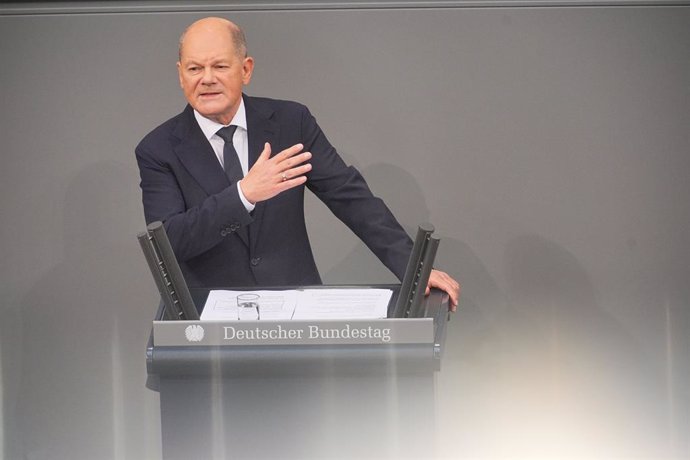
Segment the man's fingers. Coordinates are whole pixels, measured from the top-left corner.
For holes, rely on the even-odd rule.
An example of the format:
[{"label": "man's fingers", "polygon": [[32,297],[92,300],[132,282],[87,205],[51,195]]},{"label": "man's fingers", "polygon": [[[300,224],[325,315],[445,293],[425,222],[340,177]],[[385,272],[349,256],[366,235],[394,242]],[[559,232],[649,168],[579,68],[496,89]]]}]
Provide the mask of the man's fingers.
[{"label": "man's fingers", "polygon": [[303,150],[304,146],[300,143],[301,144],[296,144],[280,152],[274,156],[274,160],[279,163],[284,161],[289,158],[299,153]]},{"label": "man's fingers", "polygon": [[302,165],[283,171],[280,177],[284,181],[298,177],[304,175],[312,169],[312,165],[308,163],[303,165]]},{"label": "man's fingers", "polygon": [[306,182],[307,178],[302,175],[297,177],[296,177],[282,181],[277,185],[277,193],[281,193],[285,191],[300,185]]},{"label": "man's fingers", "polygon": [[303,144],[296,144],[275,155],[271,160],[279,173],[282,180],[286,180],[285,175],[287,175],[287,179],[303,174],[311,169],[311,166],[307,169],[296,167],[297,165],[301,165],[312,158],[312,154],[309,152],[302,152]]},{"label": "man's fingers", "polygon": [[278,166],[285,171],[297,165],[301,164],[310,159],[311,159],[312,155],[310,152],[303,152],[303,153],[289,157],[280,162]]},{"label": "man's fingers", "polygon": [[264,161],[269,159],[271,154],[271,147],[270,143],[266,142],[264,145],[264,148],[261,153],[257,161]]},{"label": "man's fingers", "polygon": [[447,273],[433,269],[431,273],[427,287],[427,295],[430,291],[429,288],[432,287],[445,291],[449,295],[450,301],[450,306],[451,311],[455,311],[458,304],[461,288],[459,283],[449,275]]}]

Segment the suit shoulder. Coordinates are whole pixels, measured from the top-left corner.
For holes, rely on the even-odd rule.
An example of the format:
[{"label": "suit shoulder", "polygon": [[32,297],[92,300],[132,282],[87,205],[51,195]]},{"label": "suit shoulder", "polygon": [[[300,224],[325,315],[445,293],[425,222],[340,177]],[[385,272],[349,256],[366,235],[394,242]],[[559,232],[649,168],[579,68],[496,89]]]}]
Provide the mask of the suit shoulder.
[{"label": "suit shoulder", "polygon": [[137,149],[148,145],[152,145],[156,146],[170,142],[170,137],[180,123],[180,121],[185,114],[183,112],[167,120],[155,128],[146,135],[144,137],[138,144]]},{"label": "suit shoulder", "polygon": [[250,96],[252,97],[246,97],[246,103],[250,104],[260,111],[265,113],[267,112],[290,113],[300,113],[309,112],[308,108],[303,104],[295,101]]}]

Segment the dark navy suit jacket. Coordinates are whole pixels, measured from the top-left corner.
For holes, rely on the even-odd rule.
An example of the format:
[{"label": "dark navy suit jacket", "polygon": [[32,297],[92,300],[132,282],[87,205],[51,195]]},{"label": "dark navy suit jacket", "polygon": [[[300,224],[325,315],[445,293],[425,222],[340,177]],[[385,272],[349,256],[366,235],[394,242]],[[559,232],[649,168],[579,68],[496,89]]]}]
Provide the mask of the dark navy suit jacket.
[{"label": "dark navy suit jacket", "polygon": [[[257,204],[252,214],[247,212],[238,195],[236,184],[230,183],[211,146],[195,120],[192,108],[188,105],[182,113],[167,121],[147,135],[135,149],[140,172],[146,222],[163,221],[172,245],[188,284],[193,287],[218,287],[268,285],[312,285],[321,283],[308,238],[304,218],[304,186],[297,187]],[[412,244],[411,240],[381,200],[373,196],[360,173],[354,168],[345,164],[327,139],[306,107],[297,103],[245,96],[250,168],[268,141],[274,154],[300,142],[313,155],[306,185],[369,247],[399,279],[403,277]]]}]

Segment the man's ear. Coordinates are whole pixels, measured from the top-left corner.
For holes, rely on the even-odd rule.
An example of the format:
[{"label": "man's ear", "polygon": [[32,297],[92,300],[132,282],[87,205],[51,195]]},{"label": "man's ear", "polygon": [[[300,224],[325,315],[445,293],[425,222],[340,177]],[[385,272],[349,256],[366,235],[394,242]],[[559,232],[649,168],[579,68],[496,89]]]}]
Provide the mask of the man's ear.
[{"label": "man's ear", "polygon": [[183,88],[182,77],[182,70],[181,63],[178,61],[176,64],[176,65],[178,72],[178,76],[180,87]]},{"label": "man's ear", "polygon": [[243,85],[247,85],[250,83],[253,72],[254,64],[254,59],[249,56],[244,58],[243,65]]}]

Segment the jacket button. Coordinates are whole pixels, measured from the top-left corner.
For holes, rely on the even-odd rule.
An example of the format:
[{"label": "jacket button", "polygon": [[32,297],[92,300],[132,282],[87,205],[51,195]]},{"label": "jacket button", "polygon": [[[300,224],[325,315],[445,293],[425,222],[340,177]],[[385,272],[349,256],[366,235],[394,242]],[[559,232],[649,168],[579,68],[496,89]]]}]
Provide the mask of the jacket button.
[{"label": "jacket button", "polygon": [[222,229],[220,233],[222,237],[228,236],[227,235],[227,233],[225,229]]},{"label": "jacket button", "polygon": [[256,266],[260,264],[261,258],[259,257],[255,257],[250,260],[250,262],[252,266]]},{"label": "jacket button", "polygon": [[237,231],[240,227],[240,225],[236,223],[234,223],[230,225],[230,231],[233,231],[231,232]]}]

